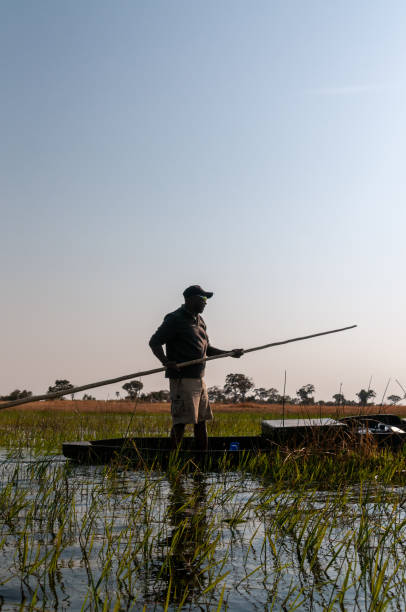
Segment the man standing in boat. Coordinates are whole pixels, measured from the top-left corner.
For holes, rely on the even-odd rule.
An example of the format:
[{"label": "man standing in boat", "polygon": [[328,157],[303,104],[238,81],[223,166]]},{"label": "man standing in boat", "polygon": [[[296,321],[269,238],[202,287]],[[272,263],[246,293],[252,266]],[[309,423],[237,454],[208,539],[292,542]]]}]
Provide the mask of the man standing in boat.
[{"label": "man standing in boat", "polygon": [[[183,291],[184,304],[176,310],[166,315],[162,324],[152,336],[149,343],[154,354],[166,368],[165,376],[169,378],[172,416],[173,424],[171,432],[172,445],[175,449],[180,443],[184,434],[185,424],[193,424],[196,445],[199,450],[207,450],[208,444],[206,421],[213,418],[206,387],[203,379],[205,368],[205,362],[181,368],[176,367],[179,363],[221,354],[228,352],[214,347],[210,344],[205,323],[201,315],[206,305],[208,299],[212,297],[214,293],[205,291],[198,285],[192,285]],[[243,353],[243,349],[233,349],[233,357],[239,358]],[[166,354],[162,348],[166,344]]]}]

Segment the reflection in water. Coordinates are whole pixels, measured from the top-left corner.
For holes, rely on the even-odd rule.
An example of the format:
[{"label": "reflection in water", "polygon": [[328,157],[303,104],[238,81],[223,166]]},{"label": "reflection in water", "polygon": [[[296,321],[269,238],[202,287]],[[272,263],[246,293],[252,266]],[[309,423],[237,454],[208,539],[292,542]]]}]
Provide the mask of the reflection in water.
[{"label": "reflection in water", "polygon": [[406,598],[405,489],[365,483],[355,488],[344,487],[337,492],[304,487],[293,489],[282,482],[261,482],[245,473],[223,472],[173,475],[175,470],[165,473],[65,466],[51,462],[2,462],[0,458],[0,608],[3,612],[20,609],[106,611],[123,610],[217,610],[223,605],[234,612],[292,609],[321,611],[329,609],[400,610]]},{"label": "reflection in water", "polygon": [[207,581],[202,570],[203,563],[207,556],[210,545],[206,514],[206,490],[204,477],[201,473],[188,477],[182,476],[171,478],[166,520],[170,531],[168,537],[161,543],[166,549],[166,554],[162,559],[162,578],[166,584],[162,594],[165,600],[169,591],[170,602],[174,604],[196,600],[206,585]]}]

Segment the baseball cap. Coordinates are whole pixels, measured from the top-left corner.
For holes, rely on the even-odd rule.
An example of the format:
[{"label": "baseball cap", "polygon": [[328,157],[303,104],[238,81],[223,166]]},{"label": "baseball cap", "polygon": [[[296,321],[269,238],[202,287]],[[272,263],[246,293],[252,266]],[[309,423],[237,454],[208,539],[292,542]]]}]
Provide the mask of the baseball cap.
[{"label": "baseball cap", "polygon": [[197,285],[193,285],[191,286],[190,286],[184,290],[183,295],[185,298],[197,295],[203,296],[207,298],[211,298],[213,296],[213,292],[208,292],[203,290],[201,286]]}]

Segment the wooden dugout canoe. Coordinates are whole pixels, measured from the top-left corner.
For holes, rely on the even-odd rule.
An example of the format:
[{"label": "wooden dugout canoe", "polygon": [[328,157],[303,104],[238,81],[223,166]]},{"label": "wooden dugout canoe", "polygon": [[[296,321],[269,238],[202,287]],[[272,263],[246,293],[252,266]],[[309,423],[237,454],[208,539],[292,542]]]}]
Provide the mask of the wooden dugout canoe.
[{"label": "wooden dugout canoe", "polygon": [[387,414],[357,415],[336,420],[332,419],[303,419],[267,420],[262,422],[262,434],[255,436],[240,436],[210,437],[208,451],[195,450],[194,439],[190,437],[185,437],[178,451],[172,451],[170,437],[132,437],[92,441],[70,442],[63,443],[63,455],[80,464],[93,464],[108,463],[114,461],[136,465],[157,465],[164,467],[174,461],[190,461],[194,464],[213,468],[223,465],[237,465],[261,454],[268,453],[277,447],[294,448],[306,446],[320,449],[324,448],[331,449],[335,445],[352,447],[371,441],[379,446],[398,449],[406,445],[406,421],[395,415]]},{"label": "wooden dugout canoe", "polygon": [[130,463],[134,465],[158,465],[164,468],[173,461],[179,460],[183,463],[189,461],[195,464],[215,467],[224,463],[236,465],[244,459],[270,450],[271,446],[270,442],[263,436],[234,436],[232,437],[209,437],[209,451],[198,451],[195,447],[194,438],[186,437],[182,440],[182,444],[178,451],[173,451],[171,447],[171,441],[169,437],[135,437],[79,442],[68,442],[63,444],[63,454],[76,462],[90,464],[115,462]]}]

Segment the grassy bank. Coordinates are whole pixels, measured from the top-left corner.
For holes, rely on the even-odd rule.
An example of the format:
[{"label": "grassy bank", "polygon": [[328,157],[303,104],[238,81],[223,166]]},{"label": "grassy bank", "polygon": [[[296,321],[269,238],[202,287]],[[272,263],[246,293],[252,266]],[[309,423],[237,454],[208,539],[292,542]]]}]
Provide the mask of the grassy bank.
[{"label": "grassy bank", "polygon": [[[31,410],[23,412],[19,410],[6,410],[0,413],[0,446],[10,448],[20,447],[35,449],[39,452],[61,452],[62,443],[66,441],[90,440],[131,436],[168,436],[171,428],[171,418],[169,412],[158,414],[147,414],[139,412],[137,407],[136,412],[129,413],[113,412],[92,412],[43,410],[39,411]],[[261,428],[262,414],[225,412],[216,414],[213,422],[208,423],[209,435],[259,435]],[[192,435],[192,427],[188,426],[186,435]]]},{"label": "grassy bank", "polygon": [[[135,411],[139,414],[170,414],[170,402],[158,402],[154,403],[124,400],[63,400],[58,400],[35,402],[21,405],[14,409],[23,413],[30,412],[43,412],[92,413],[131,414]],[[367,404],[366,408],[358,405],[330,406],[286,404],[284,408],[286,416],[294,418],[305,418],[352,415],[363,413],[388,413],[406,417],[406,406],[380,405]],[[242,412],[266,415],[270,418],[280,418],[283,409],[282,404],[274,404],[254,402],[242,402],[240,403],[213,403],[212,407],[216,413],[238,413]],[[12,412],[14,408],[5,409]]]},{"label": "grassy bank", "polygon": [[[57,400],[59,401],[34,403],[12,409],[0,410],[0,446],[9,448],[14,447],[34,448],[38,452],[61,452],[62,443],[66,441],[93,440],[129,436],[168,436],[171,427],[170,404],[152,404],[121,401],[101,401],[97,400],[85,401]],[[215,404],[213,408],[215,418],[208,425],[209,435],[216,436],[251,435],[259,435],[261,431],[261,420],[268,418],[280,418],[282,414],[282,405],[249,403],[247,404]],[[308,406],[286,405],[285,410],[286,417],[316,418],[329,416],[338,417],[348,414],[357,414],[361,411],[358,406],[346,406],[337,408],[333,406]],[[406,417],[406,407],[371,406],[361,409],[363,413],[389,412]],[[189,425],[185,435],[192,435],[192,429]]]},{"label": "grassy bank", "polygon": [[[348,444],[315,444],[294,450],[278,446],[271,452],[244,461],[238,469],[252,473],[260,473],[273,481],[289,482],[292,486],[317,481],[336,488],[342,482],[357,482],[369,478],[374,479],[378,474],[381,481],[386,483],[406,481],[406,451],[392,452],[378,449],[373,443],[353,444],[350,439]],[[26,412],[6,410],[0,413],[0,447],[19,450],[26,449],[38,456],[44,453],[61,454],[63,442],[137,436],[168,436],[171,426],[170,414],[106,413],[59,411],[39,411],[31,410]],[[208,423],[209,436],[259,435],[264,413],[234,412],[217,412],[213,422]],[[188,426],[186,435],[192,435],[192,427]],[[184,468],[174,465],[175,470]]]}]

